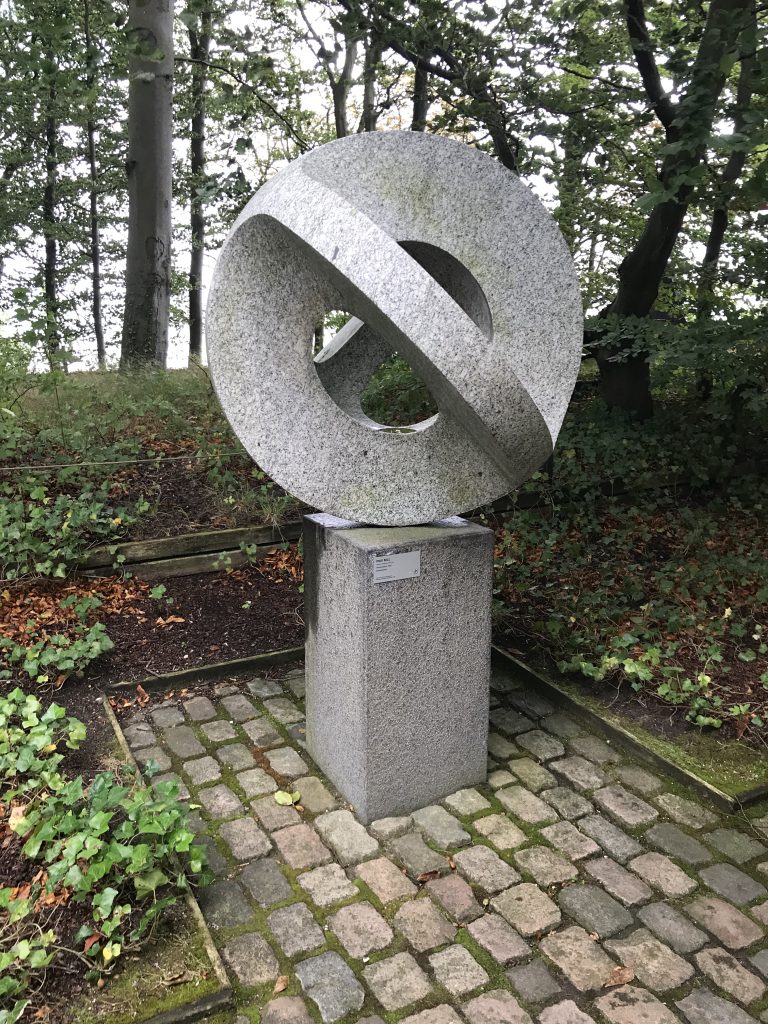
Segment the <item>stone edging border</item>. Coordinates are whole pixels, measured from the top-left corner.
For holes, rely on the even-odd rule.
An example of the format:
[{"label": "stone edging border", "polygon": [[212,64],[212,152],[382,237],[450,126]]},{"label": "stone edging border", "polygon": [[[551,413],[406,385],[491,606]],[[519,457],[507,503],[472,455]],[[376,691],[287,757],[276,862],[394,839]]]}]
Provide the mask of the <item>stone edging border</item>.
[{"label": "stone edging border", "polygon": [[140,686],[147,690],[165,689],[200,681],[215,680],[248,672],[304,658],[304,645],[273,651],[223,662],[209,663],[172,672],[158,674],[135,681],[122,680],[105,686],[107,692],[112,693],[133,690]]},{"label": "stone edging border", "polygon": [[525,677],[536,691],[548,697],[575,717],[580,719],[609,738],[611,742],[628,749],[635,755],[686,785],[724,811],[731,813],[736,813],[757,802],[768,797],[768,784],[753,788],[735,796],[726,793],[647,747],[630,732],[604,719],[597,711],[585,706],[546,676],[533,669],[494,643],[492,647],[492,663],[511,668]]},{"label": "stone edging border", "polygon": [[[223,962],[213,940],[197,901],[191,891],[186,891],[185,902],[202,936],[205,949],[217,980],[220,986],[219,990],[180,1006],[157,1014],[146,1020],[142,1024],[188,1024],[205,1019],[213,1012],[232,1008],[234,1004],[233,993]],[[140,769],[126,740],[121,727],[112,709],[107,694],[102,694],[102,701],[106,714],[122,752],[127,760],[141,776]]]}]

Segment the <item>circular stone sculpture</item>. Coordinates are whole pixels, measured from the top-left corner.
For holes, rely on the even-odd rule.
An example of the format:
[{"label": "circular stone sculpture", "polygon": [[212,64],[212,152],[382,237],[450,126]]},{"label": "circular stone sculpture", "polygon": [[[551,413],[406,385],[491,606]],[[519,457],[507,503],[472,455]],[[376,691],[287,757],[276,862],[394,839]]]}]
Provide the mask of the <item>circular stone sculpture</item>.
[{"label": "circular stone sculpture", "polygon": [[[551,455],[577,375],[582,350],[582,305],[571,256],[553,219],[517,177],[486,155],[461,143],[413,131],[359,134],[324,145],[293,162],[261,188],[240,214],[218,258],[207,306],[207,349],[214,382],[226,416],[254,460],[281,486],[310,505],[342,518],[377,525],[412,525],[441,519],[491,502],[525,481]],[[408,428],[387,428],[364,415],[359,398],[373,371],[394,351],[401,354],[431,391],[439,413]],[[345,309],[353,318],[313,357],[313,330],[329,311]]]}]

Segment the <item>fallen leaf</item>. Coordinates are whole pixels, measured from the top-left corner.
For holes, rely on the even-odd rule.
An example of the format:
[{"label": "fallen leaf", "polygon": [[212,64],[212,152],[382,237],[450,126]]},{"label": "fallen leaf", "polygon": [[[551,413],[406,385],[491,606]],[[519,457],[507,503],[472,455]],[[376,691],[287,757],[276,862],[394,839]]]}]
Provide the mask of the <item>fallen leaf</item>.
[{"label": "fallen leaf", "polygon": [[150,701],[150,696],[142,686],[139,683],[136,688],[138,696],[138,704],[143,705]]},{"label": "fallen leaf", "polygon": [[22,827],[25,820],[25,813],[26,805],[21,805],[17,804],[12,807],[8,823],[11,830],[16,831],[21,827]]},{"label": "fallen leaf", "polygon": [[285,975],[281,975],[277,979],[273,989],[273,995],[279,993],[283,991],[288,987],[289,981],[289,977]]},{"label": "fallen leaf", "polygon": [[85,940],[84,945],[84,952],[88,953],[91,948],[103,937],[101,932],[95,931]]},{"label": "fallen leaf", "polygon": [[420,883],[424,883],[439,877],[440,872],[436,870],[425,872],[416,877],[416,881]]},{"label": "fallen leaf", "polygon": [[610,975],[604,984],[604,987],[613,987],[627,984],[633,980],[635,976],[633,969],[629,967],[617,966],[612,971]]}]

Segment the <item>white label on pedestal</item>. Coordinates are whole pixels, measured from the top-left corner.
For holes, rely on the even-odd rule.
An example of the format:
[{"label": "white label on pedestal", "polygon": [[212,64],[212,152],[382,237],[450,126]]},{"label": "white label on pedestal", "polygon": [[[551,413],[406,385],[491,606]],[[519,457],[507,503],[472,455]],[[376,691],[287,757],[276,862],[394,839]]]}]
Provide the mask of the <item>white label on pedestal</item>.
[{"label": "white label on pedestal", "polygon": [[408,551],[374,556],[373,571],[373,582],[376,584],[411,578],[420,577],[420,550]]}]

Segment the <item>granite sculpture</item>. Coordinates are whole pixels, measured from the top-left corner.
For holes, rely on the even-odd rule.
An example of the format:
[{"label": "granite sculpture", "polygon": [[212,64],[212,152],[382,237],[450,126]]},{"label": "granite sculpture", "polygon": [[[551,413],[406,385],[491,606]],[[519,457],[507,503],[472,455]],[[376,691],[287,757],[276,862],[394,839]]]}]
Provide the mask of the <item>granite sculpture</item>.
[{"label": "granite sculpture", "polygon": [[[294,161],[262,187],[242,211],[224,245],[212,280],[207,319],[208,356],[216,389],[231,424],[256,463],[288,491],[314,507],[344,519],[389,526],[427,523],[492,502],[523,482],[551,455],[579,369],[582,341],[582,306],[575,269],[561,234],[545,208],[516,177],[484,153],[443,137],[411,132],[362,133],[327,144]],[[396,432],[367,418],[359,397],[373,370],[394,351],[401,353],[433,394],[439,413]],[[312,350],[313,329],[330,310],[346,309],[353,317],[315,357]]]}]

